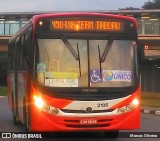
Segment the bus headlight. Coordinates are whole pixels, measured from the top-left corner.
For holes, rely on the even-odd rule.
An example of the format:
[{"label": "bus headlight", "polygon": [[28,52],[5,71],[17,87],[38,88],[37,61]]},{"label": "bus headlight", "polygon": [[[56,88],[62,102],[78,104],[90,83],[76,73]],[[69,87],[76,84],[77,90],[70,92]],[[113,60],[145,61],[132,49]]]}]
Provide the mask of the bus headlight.
[{"label": "bus headlight", "polygon": [[58,108],[53,107],[48,105],[44,105],[43,107],[43,111],[50,114],[54,115],[58,115],[59,111]]},{"label": "bus headlight", "polygon": [[132,102],[132,103],[134,106],[138,106],[139,105],[139,101],[136,97]]},{"label": "bus headlight", "polygon": [[118,108],[118,113],[121,114],[125,113],[126,111],[125,107],[121,107],[123,108]]},{"label": "bus headlight", "polygon": [[33,97],[35,106],[39,109],[42,110],[44,110],[42,111],[53,115],[58,115],[59,111],[59,109],[46,104],[43,99],[39,96],[34,95]]},{"label": "bus headlight", "polygon": [[118,114],[124,114],[124,113],[132,111],[134,109],[132,105],[131,104],[120,108],[118,108]]},{"label": "bus headlight", "polygon": [[131,111],[139,105],[139,101],[136,97],[131,103],[123,107],[116,109],[118,110],[118,114],[122,114],[128,112],[130,112]]},{"label": "bus headlight", "polygon": [[44,105],[46,106],[43,106],[43,111],[49,114],[56,115],[58,115],[59,111],[58,108],[53,107],[48,105]]},{"label": "bus headlight", "polygon": [[43,106],[43,111],[46,112],[48,112],[50,110],[50,106],[46,105]]},{"label": "bus headlight", "polygon": [[126,106],[126,109],[129,113],[129,111],[133,110],[133,106],[130,104]]},{"label": "bus headlight", "polygon": [[52,108],[52,113],[53,115],[57,115],[59,112],[60,111],[56,108]]},{"label": "bus headlight", "polygon": [[38,96],[35,95],[33,96],[34,102],[37,108],[42,109],[43,105],[44,107],[44,102],[42,98]]}]

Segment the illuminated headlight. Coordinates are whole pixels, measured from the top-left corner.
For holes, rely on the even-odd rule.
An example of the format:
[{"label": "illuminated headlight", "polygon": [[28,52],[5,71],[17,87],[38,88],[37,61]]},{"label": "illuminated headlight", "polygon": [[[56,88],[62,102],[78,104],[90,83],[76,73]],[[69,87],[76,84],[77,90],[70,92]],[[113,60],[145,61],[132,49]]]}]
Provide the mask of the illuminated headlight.
[{"label": "illuminated headlight", "polygon": [[34,103],[38,109],[42,110],[47,113],[54,115],[57,115],[59,112],[58,108],[53,107],[46,104],[45,104],[44,100],[39,96],[35,95],[33,96],[34,102]]},{"label": "illuminated headlight", "polygon": [[42,98],[35,95],[33,96],[34,102],[37,108],[38,106],[39,110],[40,108],[41,110],[44,105],[44,102]]},{"label": "illuminated headlight", "polygon": [[139,104],[139,100],[135,98],[132,102],[132,103],[134,106],[138,106]]},{"label": "illuminated headlight", "polygon": [[121,114],[126,113],[131,111],[139,105],[139,101],[136,97],[130,104],[123,107],[116,109],[118,110],[118,114]]}]

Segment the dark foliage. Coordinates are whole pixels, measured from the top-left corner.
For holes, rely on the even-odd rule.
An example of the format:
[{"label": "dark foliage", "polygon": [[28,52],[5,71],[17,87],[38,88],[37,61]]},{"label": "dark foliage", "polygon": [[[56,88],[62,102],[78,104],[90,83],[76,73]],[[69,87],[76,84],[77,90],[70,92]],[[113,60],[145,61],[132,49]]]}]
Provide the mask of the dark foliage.
[{"label": "dark foliage", "polygon": [[153,0],[151,1],[145,2],[143,6],[142,5],[142,9],[160,9],[160,0]]}]

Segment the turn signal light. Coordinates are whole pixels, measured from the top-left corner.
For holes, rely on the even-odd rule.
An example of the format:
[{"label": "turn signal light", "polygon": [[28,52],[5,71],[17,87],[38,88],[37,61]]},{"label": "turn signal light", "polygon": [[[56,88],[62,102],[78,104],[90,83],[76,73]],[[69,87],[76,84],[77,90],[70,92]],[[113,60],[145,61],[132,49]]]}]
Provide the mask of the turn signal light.
[{"label": "turn signal light", "polygon": [[39,21],[39,25],[42,26],[43,24],[43,22],[41,21]]}]

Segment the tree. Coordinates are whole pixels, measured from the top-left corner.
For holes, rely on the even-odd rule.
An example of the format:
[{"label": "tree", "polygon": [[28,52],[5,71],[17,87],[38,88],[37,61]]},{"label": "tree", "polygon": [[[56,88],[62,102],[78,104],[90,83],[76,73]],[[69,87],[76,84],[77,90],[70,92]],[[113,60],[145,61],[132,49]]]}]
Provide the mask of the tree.
[{"label": "tree", "polygon": [[160,9],[160,0],[153,0],[151,1],[145,2],[143,6],[142,5],[142,9]]}]

